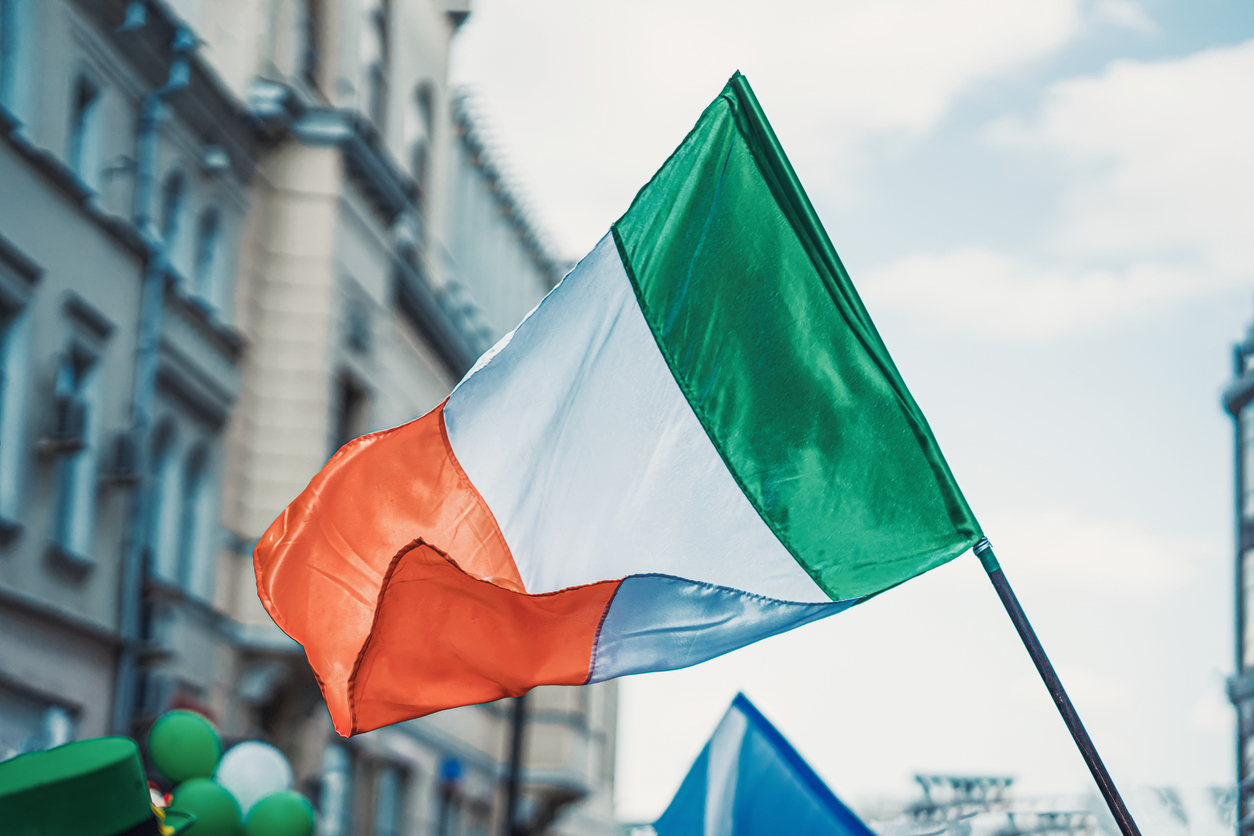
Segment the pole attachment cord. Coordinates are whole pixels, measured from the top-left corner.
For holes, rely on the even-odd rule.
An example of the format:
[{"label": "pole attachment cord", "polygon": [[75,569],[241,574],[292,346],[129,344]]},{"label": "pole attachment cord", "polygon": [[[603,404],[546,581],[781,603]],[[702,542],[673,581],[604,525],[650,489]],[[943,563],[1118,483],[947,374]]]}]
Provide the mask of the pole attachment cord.
[{"label": "pole attachment cord", "polygon": [[980,561],[986,572],[990,574],[1001,568],[993,551],[990,540],[986,537],[982,537],[972,548],[973,552]]}]

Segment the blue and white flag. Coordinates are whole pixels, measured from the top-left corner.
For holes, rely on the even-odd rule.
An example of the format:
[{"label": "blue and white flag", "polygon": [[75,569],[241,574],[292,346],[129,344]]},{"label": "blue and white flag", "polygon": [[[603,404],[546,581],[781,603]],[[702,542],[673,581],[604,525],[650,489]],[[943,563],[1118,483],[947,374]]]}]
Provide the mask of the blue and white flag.
[{"label": "blue and white flag", "polygon": [[737,695],[728,711],[682,783],[670,805],[654,826],[658,836],[801,836],[838,834],[842,836],[874,836],[871,830],[839,800],[777,730],[762,715],[742,693]]}]

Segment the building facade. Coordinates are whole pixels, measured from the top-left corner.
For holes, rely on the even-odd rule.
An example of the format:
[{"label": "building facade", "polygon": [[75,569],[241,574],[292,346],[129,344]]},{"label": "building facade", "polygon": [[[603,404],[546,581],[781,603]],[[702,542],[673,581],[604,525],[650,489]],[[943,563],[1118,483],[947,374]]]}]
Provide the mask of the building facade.
[{"label": "building facade", "polygon": [[260,147],[241,107],[194,56],[192,34],[157,6],[141,26],[121,2],[2,0],[0,15],[0,636],[0,756],[77,737],[136,731],[130,721],[163,699],[161,669],[181,677],[188,699],[204,700],[228,672],[232,639],[223,619],[210,608],[222,528],[218,522],[225,425],[239,393],[243,339],[234,324],[235,251],[248,212],[248,186]]},{"label": "building facade", "polygon": [[[113,731],[139,735],[165,709],[190,706],[213,717],[229,742],[266,739],[289,755],[300,787],[319,808],[319,834],[471,834],[500,832],[511,738],[511,702],[457,709],[344,740],[335,735],[302,650],[271,623],[257,598],[250,551],[266,528],[345,440],[418,417],[439,403],[476,358],[539,301],[564,272],[495,165],[467,107],[447,86],[448,49],[470,9],[463,0],[0,0],[0,561],[0,635],[0,694],[0,754]],[[606,683],[582,688],[541,688],[529,695],[519,809],[530,833],[614,833],[612,799],[617,686]]]},{"label": "building facade", "polygon": [[451,204],[448,211],[449,295],[455,300],[466,300],[474,304],[468,326],[493,341],[514,327],[551,289],[572,265],[555,262],[549,246],[540,239],[526,207],[519,202],[496,163],[475,115],[473,98],[465,91],[455,91],[452,101],[452,128],[454,136],[451,165]]},{"label": "building facade", "polygon": [[1250,619],[1254,606],[1254,465],[1254,326],[1243,340],[1233,347],[1233,378],[1223,394],[1223,405],[1234,420],[1235,532],[1236,655],[1234,676],[1229,680],[1229,695],[1237,711],[1236,768],[1237,782],[1237,836],[1254,831],[1254,688],[1254,622]]}]

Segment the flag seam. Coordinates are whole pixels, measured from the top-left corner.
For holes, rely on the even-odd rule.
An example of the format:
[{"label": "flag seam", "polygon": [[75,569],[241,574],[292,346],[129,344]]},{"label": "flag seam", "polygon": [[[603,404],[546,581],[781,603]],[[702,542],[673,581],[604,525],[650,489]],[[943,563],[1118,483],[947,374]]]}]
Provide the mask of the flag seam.
[{"label": "flag seam", "polygon": [[[382,580],[372,615],[371,626],[359,650],[347,682],[347,699],[349,710],[349,738],[357,733],[357,675],[373,638],[383,601],[392,576],[402,557],[414,549],[426,544],[420,537],[401,548],[392,558]],[[438,552],[443,555],[444,553],[432,546]]]},{"label": "flag seam", "polygon": [[439,406],[439,424],[442,441],[458,477],[478,502],[492,523],[494,535],[503,549],[518,578],[521,589],[526,592],[526,584],[508,543],[491,507],[465,472],[457,456],[448,434],[445,413],[445,407],[448,402],[447,398]]},{"label": "flag seam", "polygon": [[840,607],[843,603],[849,605],[821,617],[829,617],[861,602],[872,596],[862,596],[824,602],[812,602],[794,601],[767,596],[727,586],[665,573],[654,572],[628,575],[617,581],[619,585],[606,607],[596,633],[588,678],[584,684],[590,684],[595,676],[601,647],[600,642],[604,625],[609,615],[611,607],[626,581],[634,579],[659,578],[678,581],[697,587],[729,593],[748,599],[767,603],[812,608]]},{"label": "flag seam", "polygon": [[[350,455],[357,448],[373,442],[377,439],[394,433],[420,420],[423,416],[419,417],[395,426],[364,434],[353,439],[340,446],[319,472],[312,477],[300,495],[308,491],[330,465]],[[278,627],[288,636],[299,643],[298,639],[291,635],[285,627],[278,607],[274,605],[267,588],[263,588],[261,577],[266,574],[260,564],[259,552],[262,546],[262,541],[258,541],[253,550],[254,573],[259,598],[267,612]],[[443,440],[448,450],[452,452],[443,423],[443,408],[447,401],[447,397],[439,405],[441,421],[440,425]],[[285,541],[287,528],[285,524],[284,529],[284,536],[277,539],[275,545],[271,547],[272,551]],[[285,519],[291,511],[290,503],[284,510],[280,516]],[[466,477],[458,464],[459,472],[464,481]],[[508,549],[508,544],[505,544],[507,552],[512,556]],[[456,456],[451,456],[456,462]],[[475,495],[479,496],[476,489]],[[471,485],[472,491],[475,486]]]},{"label": "flag seam", "polygon": [[[829,599],[834,601],[838,599],[819,574],[802,560],[794,547],[780,530],[775,521],[768,515],[748,488],[710,423],[703,409],[698,407],[698,402],[688,383],[677,371],[677,363],[669,347],[649,316],[643,315],[659,351],[662,355],[673,378],[709,440],[743,495],[777,540],[794,560]],[[616,223],[610,228],[614,241],[637,302],[643,314],[648,311],[642,290]]]},{"label": "flag seam", "polygon": [[602,613],[595,632],[589,662],[588,673],[583,684],[587,685],[591,683],[595,672],[602,632],[612,606],[623,584],[624,578],[618,582],[617,586],[607,602]]}]

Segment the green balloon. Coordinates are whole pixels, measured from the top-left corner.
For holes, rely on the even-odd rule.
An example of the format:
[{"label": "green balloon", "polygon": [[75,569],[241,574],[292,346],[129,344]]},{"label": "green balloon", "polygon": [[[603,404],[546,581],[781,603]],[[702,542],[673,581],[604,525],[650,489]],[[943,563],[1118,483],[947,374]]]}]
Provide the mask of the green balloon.
[{"label": "green balloon", "polygon": [[193,778],[175,787],[169,810],[191,813],[196,817],[195,823],[184,831],[180,836],[238,836],[240,829],[240,809],[233,796],[222,786],[209,778]]},{"label": "green balloon", "polygon": [[258,801],[249,812],[245,826],[245,836],[311,836],[315,823],[313,810],[309,802],[300,793],[289,790],[267,795]]},{"label": "green balloon", "polygon": [[149,756],[158,770],[173,782],[178,783],[194,778],[206,778],[211,777],[222,753],[220,740],[214,728],[205,718],[191,711],[177,710],[167,713],[158,719],[149,732],[147,744]]}]

